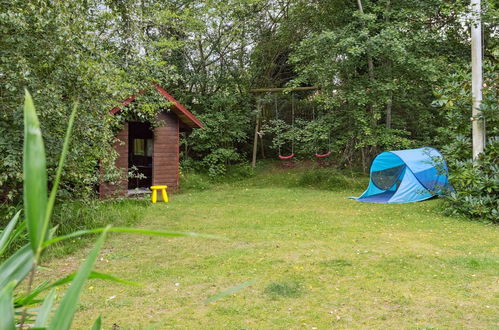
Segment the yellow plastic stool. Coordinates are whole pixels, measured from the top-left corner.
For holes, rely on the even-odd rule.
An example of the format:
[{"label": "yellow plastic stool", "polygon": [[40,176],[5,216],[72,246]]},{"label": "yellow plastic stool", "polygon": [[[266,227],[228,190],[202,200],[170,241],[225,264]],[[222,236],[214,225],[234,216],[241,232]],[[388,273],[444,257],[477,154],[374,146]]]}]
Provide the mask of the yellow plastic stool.
[{"label": "yellow plastic stool", "polygon": [[154,185],[156,186],[151,186],[150,188],[152,191],[151,199],[152,203],[156,203],[157,201],[157,191],[160,190],[161,190],[162,198],[165,203],[169,202],[168,201],[168,196],[166,191],[167,187],[167,185]]}]

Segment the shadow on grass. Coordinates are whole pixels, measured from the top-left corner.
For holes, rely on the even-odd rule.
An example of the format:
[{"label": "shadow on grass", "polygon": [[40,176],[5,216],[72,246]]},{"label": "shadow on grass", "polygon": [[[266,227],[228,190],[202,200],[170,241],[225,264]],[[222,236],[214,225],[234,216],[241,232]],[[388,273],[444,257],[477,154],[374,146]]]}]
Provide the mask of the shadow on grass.
[{"label": "shadow on grass", "polygon": [[282,297],[287,298],[295,298],[300,297],[303,293],[302,287],[299,283],[294,281],[293,282],[289,282],[283,281],[285,282],[274,282],[270,284],[265,288],[265,292],[269,297],[273,299],[277,299]]}]

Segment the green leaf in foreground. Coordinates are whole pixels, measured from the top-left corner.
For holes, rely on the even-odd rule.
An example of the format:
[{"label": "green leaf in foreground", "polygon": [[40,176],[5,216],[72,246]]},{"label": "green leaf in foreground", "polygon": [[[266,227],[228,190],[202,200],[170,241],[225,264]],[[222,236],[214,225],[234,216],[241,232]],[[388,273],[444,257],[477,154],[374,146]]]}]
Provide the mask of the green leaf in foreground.
[{"label": "green leaf in foreground", "polygon": [[82,265],[76,274],[76,275],[65,295],[61,301],[49,328],[49,329],[60,330],[69,329],[73,320],[75,311],[76,311],[79,298],[84,284],[91,273],[94,264],[103,245],[107,230],[105,230],[98,239],[95,245],[88,255],[86,260]]},{"label": "green leaf in foreground", "polygon": [[41,328],[46,327],[46,326],[48,322],[48,318],[52,308],[55,297],[55,289],[52,289],[49,293],[44,299],[44,301],[38,312],[38,313],[34,326],[36,328]]},{"label": "green leaf in foreground", "polygon": [[[70,282],[76,277],[76,273],[72,273],[63,278],[51,283],[48,281],[43,282],[43,283],[34,289],[27,295],[19,297],[15,300],[16,305],[23,306],[29,305],[35,302],[37,296],[43,292],[47,290],[52,289]],[[110,275],[94,271],[92,271],[87,279],[97,279],[106,280],[118,283],[127,285],[140,286],[141,284],[136,282],[124,280]]]},{"label": "green leaf in foreground", "polygon": [[[60,157],[56,174],[54,182],[50,194],[47,204],[46,212],[42,230],[42,234],[45,240],[46,234],[48,230],[53,208],[55,201],[64,163],[66,158],[69,146],[70,138],[73,126],[77,108],[77,104],[75,104],[69,119],[68,127],[67,128],[62,151]],[[42,251],[38,250],[38,254]]]},{"label": "green leaf in foreground", "polygon": [[204,302],[206,303],[210,303],[220,299],[224,297],[237,292],[255,283],[257,281],[255,280],[251,280],[243,283],[234,287],[228,289],[216,295],[209,298]]},{"label": "green leaf in foreground", "polygon": [[14,280],[18,283],[22,281],[27,275],[31,270],[33,266],[33,252],[29,244],[28,244],[23,247],[17,251],[4,262],[0,266],[0,288],[4,287],[10,282]]},{"label": "green leaf in foreground", "polygon": [[24,208],[30,241],[31,247],[36,254],[44,239],[43,234],[43,229],[47,203],[47,177],[45,151],[39,122],[35,110],[32,98],[27,90],[25,93],[24,118],[24,157],[23,162],[24,184]]},{"label": "green leaf in foreground", "polygon": [[120,227],[114,227],[109,229],[103,228],[98,228],[87,230],[82,230],[71,233],[71,234],[55,237],[44,242],[42,246],[43,248],[55,243],[68,239],[84,235],[100,233],[104,231],[113,232],[130,233],[137,234],[141,234],[166,237],[197,237],[215,239],[222,239],[221,237],[213,235],[207,235],[195,233],[164,232],[145,229],[130,228]]},{"label": "green leaf in foreground", "polygon": [[[111,275],[106,274],[94,271],[92,271],[89,275],[88,279],[96,279],[107,280],[118,283],[130,285],[139,286],[140,284],[136,282],[124,280],[118,278]],[[67,283],[73,280],[75,277],[77,273],[72,273],[64,278],[57,281],[49,285],[47,288],[53,288]]]},{"label": "green leaf in foreground", "polygon": [[100,330],[102,326],[101,316],[99,316],[95,321],[92,327],[92,330]]},{"label": "green leaf in foreground", "polygon": [[16,329],[15,325],[13,305],[13,290],[17,283],[15,280],[10,282],[6,286],[1,287],[0,294],[0,329],[7,330]]},{"label": "green leaf in foreground", "polygon": [[15,215],[10,221],[0,235],[0,257],[2,256],[4,251],[7,249],[8,245],[12,238],[11,235],[16,225],[21,211],[18,211]]}]

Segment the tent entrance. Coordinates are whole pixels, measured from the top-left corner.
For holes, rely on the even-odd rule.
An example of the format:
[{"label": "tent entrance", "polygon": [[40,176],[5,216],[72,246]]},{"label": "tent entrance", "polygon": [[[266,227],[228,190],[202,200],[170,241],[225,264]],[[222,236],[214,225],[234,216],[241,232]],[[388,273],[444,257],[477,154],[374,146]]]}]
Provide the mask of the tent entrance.
[{"label": "tent entrance", "polygon": [[[372,172],[371,174],[371,178],[373,182],[379,189],[384,190],[391,190],[395,191],[397,189],[401,182],[402,175],[406,166],[407,165],[403,164],[398,166],[378,171]],[[394,187],[396,189],[390,189]]]}]

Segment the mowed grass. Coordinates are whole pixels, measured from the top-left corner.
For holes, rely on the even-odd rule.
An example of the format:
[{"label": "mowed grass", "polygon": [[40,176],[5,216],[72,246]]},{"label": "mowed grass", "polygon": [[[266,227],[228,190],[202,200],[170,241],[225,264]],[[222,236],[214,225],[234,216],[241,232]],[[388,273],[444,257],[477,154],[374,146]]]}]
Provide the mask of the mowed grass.
[{"label": "mowed grass", "polygon": [[[360,194],[360,190],[327,191],[277,185],[277,176],[287,173],[268,173],[234,184],[216,186],[208,190],[174,195],[169,204],[158,203],[145,208],[138,227],[159,230],[202,233],[219,236],[223,239],[192,238],[166,238],[118,234],[110,236],[95,269],[128,280],[140,282],[142,286],[131,286],[91,279],[87,284],[74,325],[75,328],[89,328],[96,317],[101,313],[106,330],[116,325],[124,329],[157,329],[174,328],[197,329],[329,329],[334,328],[449,329],[468,328],[497,329],[499,318],[499,288],[498,227],[441,216],[438,211],[440,200],[412,204],[396,205],[364,204],[346,198]],[[71,256],[47,263],[48,269],[42,271],[42,278],[58,278],[78,267],[87,251],[80,251]],[[207,299],[248,281],[254,281],[250,286],[207,304]]]}]

